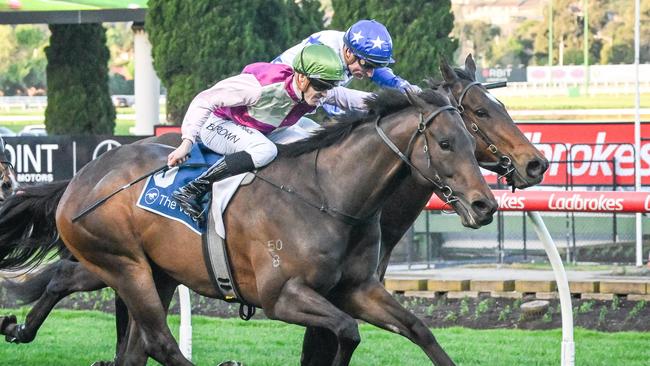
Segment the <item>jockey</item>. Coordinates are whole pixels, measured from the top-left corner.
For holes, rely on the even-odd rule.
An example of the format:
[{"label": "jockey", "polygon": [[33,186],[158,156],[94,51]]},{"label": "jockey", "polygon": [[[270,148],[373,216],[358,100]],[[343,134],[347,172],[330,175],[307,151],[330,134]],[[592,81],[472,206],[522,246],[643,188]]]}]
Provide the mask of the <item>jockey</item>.
[{"label": "jockey", "polygon": [[[395,88],[403,90],[408,89],[419,92],[420,88],[395,75],[388,65],[395,62],[392,56],[392,39],[385,26],[374,20],[361,20],[354,24],[345,32],[328,30],[315,33],[283,53],[271,62],[291,65],[302,49],[308,45],[321,43],[329,47],[337,53],[344,65],[344,79],[341,85],[346,86],[353,78],[362,79],[366,77],[381,87]],[[332,112],[330,108],[325,108],[328,112]]]},{"label": "jockey", "polygon": [[357,113],[366,111],[365,98],[369,93],[343,88],[335,88],[344,78],[341,62],[337,54],[324,45],[311,45],[301,50],[293,62],[293,68],[286,65],[265,63],[256,63],[246,66],[241,74],[222,80],[209,89],[198,94],[192,101],[184,118],[181,129],[183,139],[181,145],[168,155],[168,166],[174,166],[185,161],[197,137],[208,147],[225,157],[194,180],[172,194],[183,210],[198,221],[202,214],[201,201],[214,182],[264,166],[271,162],[277,155],[277,147],[266,135],[279,128],[293,125],[305,114],[313,111],[322,103],[326,102]]}]

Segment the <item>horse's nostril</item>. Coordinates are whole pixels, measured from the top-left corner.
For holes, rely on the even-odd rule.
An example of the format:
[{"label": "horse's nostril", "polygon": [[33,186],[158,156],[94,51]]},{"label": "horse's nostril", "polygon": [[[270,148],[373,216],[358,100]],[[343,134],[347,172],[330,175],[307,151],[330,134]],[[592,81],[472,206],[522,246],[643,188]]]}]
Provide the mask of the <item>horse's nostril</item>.
[{"label": "horse's nostril", "polygon": [[532,160],[527,164],[526,168],[526,172],[530,178],[538,178],[544,174],[548,167],[548,161],[545,159],[541,159],[537,158]]},{"label": "horse's nostril", "polygon": [[497,207],[496,203],[493,203],[493,202],[486,199],[481,199],[477,200],[474,200],[471,205],[472,209],[477,213],[481,214],[482,215],[491,215],[496,211]]}]

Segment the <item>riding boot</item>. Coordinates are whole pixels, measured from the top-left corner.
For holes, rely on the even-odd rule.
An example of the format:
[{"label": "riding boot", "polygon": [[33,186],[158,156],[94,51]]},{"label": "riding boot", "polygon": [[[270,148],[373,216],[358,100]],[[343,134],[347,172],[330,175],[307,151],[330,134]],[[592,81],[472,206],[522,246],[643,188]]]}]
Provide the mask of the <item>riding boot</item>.
[{"label": "riding boot", "polygon": [[189,183],[175,191],[172,195],[175,200],[179,202],[181,209],[187,213],[196,221],[200,222],[203,214],[202,203],[204,196],[210,191],[212,184],[223,179],[246,172],[251,171],[255,168],[253,161],[249,153],[241,151],[226,156],[219,162],[212,166],[206,171]]}]

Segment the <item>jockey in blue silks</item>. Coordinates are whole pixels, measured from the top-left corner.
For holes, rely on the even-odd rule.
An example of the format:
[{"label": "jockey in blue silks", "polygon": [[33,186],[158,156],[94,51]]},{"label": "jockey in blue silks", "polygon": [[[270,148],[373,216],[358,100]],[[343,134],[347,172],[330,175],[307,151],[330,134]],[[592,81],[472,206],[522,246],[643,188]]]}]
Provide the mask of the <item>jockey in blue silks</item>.
[{"label": "jockey in blue silks", "polygon": [[[292,47],[271,62],[291,65],[302,49],[308,45],[321,43],[329,47],[339,55],[344,66],[344,79],[340,85],[346,86],[353,78],[362,79],[366,77],[381,87],[394,88],[402,90],[408,89],[419,92],[419,87],[394,74],[389,65],[395,62],[392,56],[392,39],[385,26],[374,20],[361,20],[354,24],[345,32],[330,30],[321,31],[313,34],[298,44]],[[331,105],[324,105],[323,108],[331,115],[339,114],[341,110]]]}]

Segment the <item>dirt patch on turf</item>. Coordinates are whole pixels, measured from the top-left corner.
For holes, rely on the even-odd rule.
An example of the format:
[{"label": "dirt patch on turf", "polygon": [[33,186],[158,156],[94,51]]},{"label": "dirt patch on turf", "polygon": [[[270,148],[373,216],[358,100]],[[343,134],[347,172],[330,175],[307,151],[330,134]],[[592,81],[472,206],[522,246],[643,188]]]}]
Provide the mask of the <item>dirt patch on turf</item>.
[{"label": "dirt patch on turf", "polygon": [[[408,297],[401,295],[394,295],[397,300],[431,327],[439,327],[460,326],[478,329],[514,328],[525,329],[549,329],[561,327],[561,316],[559,300],[549,300],[549,306],[545,311],[529,316],[524,315],[521,309],[521,304],[535,299],[531,297],[520,299],[491,298],[487,296],[475,298],[449,299],[445,297],[433,298]],[[605,301],[576,299],[572,300],[574,324],[583,328],[609,332],[620,331],[650,331],[650,306],[644,301],[630,301],[624,298],[617,298],[613,301]],[[97,292],[74,294],[58,303],[57,308],[96,310],[114,312],[113,290],[105,289]],[[230,304],[218,300],[206,298],[192,293],[192,314],[229,318],[237,318],[239,313],[239,304]],[[0,287],[0,308],[15,308],[21,305],[4,288]],[[171,305],[171,313],[178,313],[178,301],[175,297]],[[262,319],[266,317],[259,308],[254,318]]]},{"label": "dirt patch on turf", "polygon": [[[559,300],[549,300],[549,305],[546,310],[532,314],[525,314],[521,309],[522,304],[536,299],[531,297],[522,299],[505,299],[488,297],[453,299],[440,298],[434,299],[407,297],[396,295],[400,302],[422,319],[431,327],[437,327],[460,326],[478,329],[512,328],[527,329],[544,329],[561,328],[561,312]],[[617,298],[613,301],[572,299],[574,325],[584,328],[609,332],[633,330],[638,331],[650,331],[650,308],[645,301],[630,301],[623,299]]]}]

